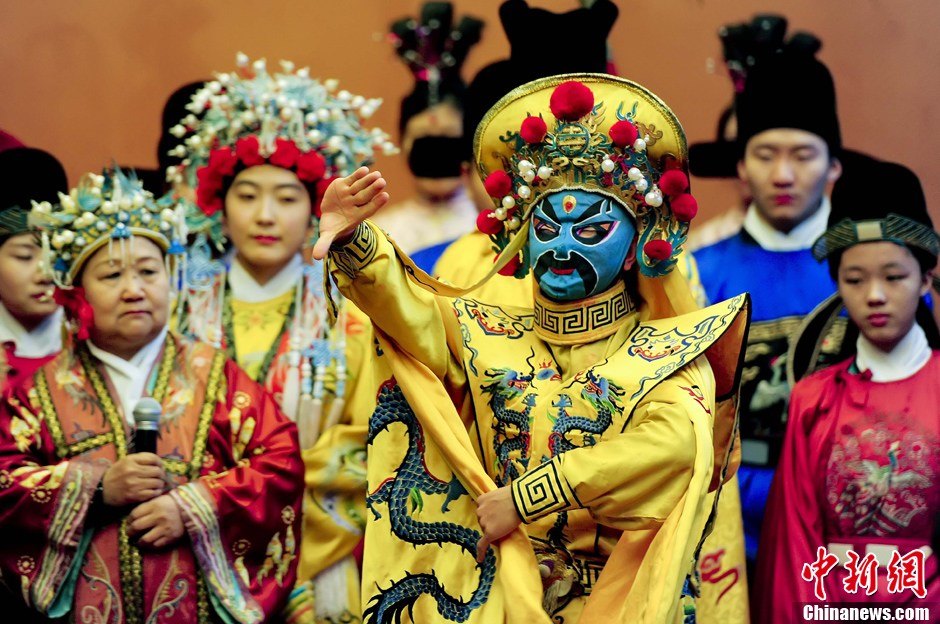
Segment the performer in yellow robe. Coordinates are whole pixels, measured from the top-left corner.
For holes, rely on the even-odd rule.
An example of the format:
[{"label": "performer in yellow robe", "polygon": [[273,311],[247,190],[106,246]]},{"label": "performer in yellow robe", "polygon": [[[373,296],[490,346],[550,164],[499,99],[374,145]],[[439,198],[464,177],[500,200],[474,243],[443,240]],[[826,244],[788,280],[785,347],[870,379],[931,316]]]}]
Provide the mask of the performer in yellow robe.
[{"label": "performer in yellow robe", "polygon": [[[359,382],[370,375],[371,322],[352,305],[341,301],[338,325],[328,325],[322,266],[305,256],[305,244],[315,237],[319,203],[328,181],[370,161],[375,149],[395,150],[382,130],[367,130],[363,124],[381,102],[339,91],[335,81],[322,82],[309,77],[309,70],[282,61],[282,71],[269,73],[264,62],[241,59],[235,72],[220,74],[195,93],[188,108],[193,111],[172,131],[183,140],[176,153],[185,157],[180,168],[168,172],[173,179],[195,187],[195,203],[189,212],[190,229],[201,234],[189,256],[190,287],[180,326],[192,336],[226,350],[252,378],[264,384],[299,428],[309,495],[306,499],[299,588],[291,604],[291,619],[297,621],[359,621],[359,575],[354,553],[362,538],[365,521],[365,434],[371,406],[355,402],[370,392],[355,392]],[[213,260],[209,243],[220,249],[230,240],[233,253],[224,260]],[[181,202],[179,192],[166,201]]]},{"label": "performer in yellow robe", "polygon": [[[6,394],[0,406],[0,560],[4,579],[27,605],[45,617],[92,622],[216,622],[261,623],[278,616],[295,584],[303,470],[295,426],[286,419],[268,394],[221,351],[167,332],[169,305],[183,242],[182,211],[161,210],[137,180],[116,170],[86,177],[54,207],[47,202],[36,205],[30,216],[43,231],[44,264],[50,269],[71,326],[71,338],[60,354]],[[144,396],[152,405],[144,412],[156,416],[152,449],[142,448],[142,424],[136,421]]]},{"label": "performer in yellow robe", "polygon": [[492,270],[522,276],[532,270],[537,286],[534,309],[490,305],[461,297],[467,291],[440,283],[419,271],[366,218],[389,200],[379,173],[362,169],[327,190],[315,257],[328,253],[340,289],[373,319],[382,354],[376,364],[389,374],[370,422],[368,467],[370,522],[367,526],[363,595],[366,621],[391,622],[408,614],[410,621],[537,622],[668,622],[694,616],[695,562],[714,510],[712,492],[733,473],[738,353],[748,324],[746,294],[698,311],[685,280],[672,272],[696,206],[687,188],[685,139],[677,120],[658,98],[639,85],[606,75],[577,74],[537,80],[511,92],[490,111],[477,131],[474,153],[495,206],[481,220],[502,254]]}]

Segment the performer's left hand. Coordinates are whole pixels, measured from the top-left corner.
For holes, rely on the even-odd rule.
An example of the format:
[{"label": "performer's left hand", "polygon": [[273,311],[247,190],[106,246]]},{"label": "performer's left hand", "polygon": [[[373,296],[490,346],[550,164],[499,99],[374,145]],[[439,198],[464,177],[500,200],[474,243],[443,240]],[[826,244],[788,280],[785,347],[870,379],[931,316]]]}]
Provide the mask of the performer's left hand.
[{"label": "performer's left hand", "polygon": [[183,536],[185,530],[181,513],[177,504],[169,495],[164,494],[141,504],[134,508],[129,516],[129,532],[134,536],[139,536],[138,545],[159,548],[173,544]]},{"label": "performer's left hand", "polygon": [[483,562],[488,547],[510,533],[520,525],[521,521],[513,502],[511,486],[504,486],[490,492],[485,493],[477,498],[477,513],[483,535],[478,542],[477,549],[477,562]]}]

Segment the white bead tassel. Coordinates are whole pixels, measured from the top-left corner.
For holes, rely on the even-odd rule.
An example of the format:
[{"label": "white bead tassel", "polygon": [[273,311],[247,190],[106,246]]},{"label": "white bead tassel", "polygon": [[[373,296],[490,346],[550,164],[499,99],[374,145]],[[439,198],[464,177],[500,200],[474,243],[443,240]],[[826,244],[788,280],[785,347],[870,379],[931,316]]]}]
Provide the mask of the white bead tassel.
[{"label": "white bead tassel", "polygon": [[315,597],[314,606],[317,621],[340,621],[340,619],[348,609],[349,588],[350,576],[354,579],[359,576],[353,557],[347,556],[324,570],[314,577],[313,584]]},{"label": "white bead tassel", "polygon": [[288,363],[288,368],[285,382],[282,393],[281,409],[292,421],[297,421],[298,410],[300,397],[300,365],[301,355],[291,344],[290,350],[287,355]]},{"label": "white bead tassel", "polygon": [[316,410],[311,393],[312,389],[311,372],[311,366],[308,359],[304,358],[301,365],[301,373],[302,377],[301,386],[302,390],[297,418],[300,443],[302,450],[312,448],[318,439],[322,412],[322,404]]},{"label": "white bead tassel", "polygon": [[339,423],[345,407],[346,357],[345,358],[346,344],[347,307],[343,302],[341,304],[338,322],[333,329],[334,335],[330,338],[334,341],[333,358],[335,373],[335,395],[324,429],[325,430]]}]

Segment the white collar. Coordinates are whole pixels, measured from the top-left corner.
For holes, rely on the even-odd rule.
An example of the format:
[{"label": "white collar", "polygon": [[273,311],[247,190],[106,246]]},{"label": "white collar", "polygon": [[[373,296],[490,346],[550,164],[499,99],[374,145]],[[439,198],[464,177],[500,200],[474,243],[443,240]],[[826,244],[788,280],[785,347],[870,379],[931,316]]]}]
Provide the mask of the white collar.
[{"label": "white collar", "polygon": [[864,335],[860,335],[856,343],[857,353],[855,361],[860,372],[870,371],[874,382],[893,382],[911,377],[927,364],[932,354],[924,330],[919,324],[915,323],[909,332],[894,348],[891,352],[887,353],[879,349],[867,339]]},{"label": "white collar", "polygon": [[273,299],[296,287],[297,282],[301,279],[303,272],[303,262],[300,254],[296,254],[277,274],[264,285],[259,285],[239,261],[237,256],[232,258],[231,264],[228,274],[228,283],[234,300],[250,303],[257,303]]},{"label": "white collar", "polygon": [[819,207],[816,212],[788,233],[784,233],[776,229],[761,216],[754,202],[749,206],[744,220],[743,227],[762,248],[769,251],[797,251],[811,248],[816,240],[826,231],[831,209],[829,197],[824,196]]},{"label": "white collar", "polygon": [[63,312],[61,307],[44,319],[31,331],[26,330],[20,322],[0,302],[0,344],[7,342],[13,342],[15,346],[14,354],[19,357],[28,358],[40,358],[56,353],[62,349],[62,340]]},{"label": "white collar", "polygon": [[149,343],[140,349],[130,360],[126,360],[97,346],[89,339],[87,345],[90,353],[104,365],[114,388],[118,395],[118,400],[126,421],[133,426],[133,410],[137,402],[144,393],[148,377],[162,349],[167,333],[167,328],[165,325],[160,334]]}]

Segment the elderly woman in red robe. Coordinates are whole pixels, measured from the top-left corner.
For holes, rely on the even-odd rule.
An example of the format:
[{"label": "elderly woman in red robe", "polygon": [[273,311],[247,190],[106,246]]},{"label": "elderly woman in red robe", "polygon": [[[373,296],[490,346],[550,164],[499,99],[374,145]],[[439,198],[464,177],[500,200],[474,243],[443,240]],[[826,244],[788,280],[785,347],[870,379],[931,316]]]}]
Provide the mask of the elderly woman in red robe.
[{"label": "elderly woman in red robe", "polygon": [[[57,205],[35,204],[30,217],[43,231],[43,248],[70,325],[71,339],[61,354],[38,370],[34,377],[6,393],[0,407],[0,566],[4,582],[41,616],[87,622],[268,622],[281,611],[295,581],[299,512],[304,476],[295,426],[282,415],[272,398],[220,351],[167,332],[171,295],[180,284],[178,262],[185,234],[180,211],[159,209],[137,180],[116,170],[88,176]],[[160,407],[156,445],[147,452],[141,426],[134,428],[147,404],[141,397],[152,397]]]},{"label": "elderly woman in red robe", "polygon": [[[940,593],[935,542],[940,508],[940,332],[924,300],[940,253],[940,240],[932,225],[919,182],[913,172],[892,163],[871,162],[854,170],[833,193],[830,226],[813,247],[815,257],[827,260],[839,291],[809,316],[790,353],[791,378],[813,371],[826,330],[844,306],[850,319],[841,362],[808,375],[794,387],[789,407],[789,421],[779,469],[774,479],[758,557],[754,621],[776,624],[806,621],[821,608],[869,605],[896,613],[895,608],[923,606]],[[872,179],[893,190],[891,205],[870,201]]]}]

